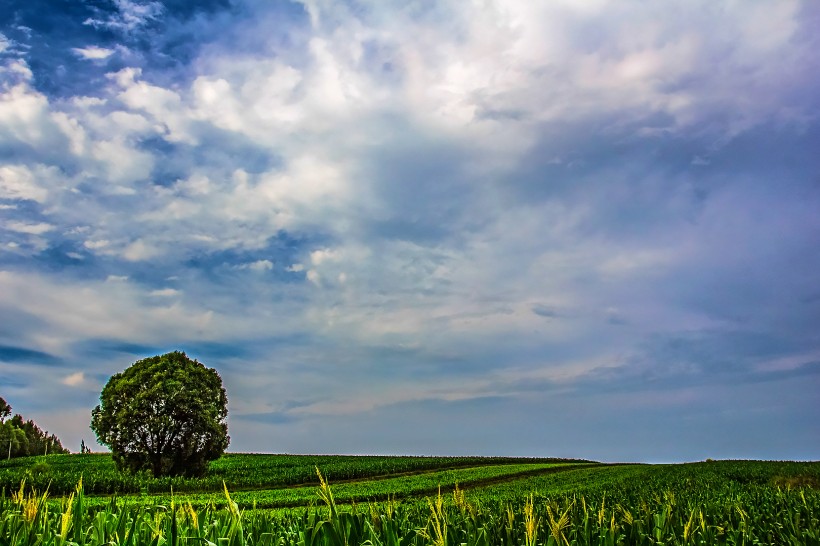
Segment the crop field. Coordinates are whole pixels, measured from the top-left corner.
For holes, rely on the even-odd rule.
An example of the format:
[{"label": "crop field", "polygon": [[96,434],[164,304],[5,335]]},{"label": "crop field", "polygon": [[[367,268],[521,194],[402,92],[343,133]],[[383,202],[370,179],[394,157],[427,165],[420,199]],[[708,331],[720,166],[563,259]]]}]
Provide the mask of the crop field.
[{"label": "crop field", "polygon": [[48,486],[51,494],[70,494],[82,476],[86,494],[167,493],[172,489],[178,492],[223,491],[223,483],[232,491],[299,485],[319,484],[315,468],[320,468],[325,477],[335,483],[353,480],[437,470],[511,464],[538,464],[581,463],[587,461],[546,458],[454,457],[419,457],[229,454],[212,463],[208,475],[200,479],[172,478],[154,478],[148,475],[134,475],[118,472],[110,455],[103,454],[57,455],[46,457],[27,457],[0,462],[0,488],[15,489],[24,478],[30,486],[41,490]]},{"label": "crop field", "polygon": [[[206,479],[168,485],[167,491],[147,478],[121,478],[105,455],[68,455],[0,463],[4,491],[0,499],[0,544],[9,546],[130,545],[352,546],[617,545],[688,545],[759,544],[820,545],[820,463],[721,461],[674,465],[610,465],[550,459],[446,458],[231,455],[217,462]],[[93,495],[87,483],[97,471],[108,481],[97,480]],[[52,480],[48,492],[41,484],[46,476]],[[64,481],[74,476],[78,479],[69,488]],[[126,482],[139,492],[127,493]]]}]

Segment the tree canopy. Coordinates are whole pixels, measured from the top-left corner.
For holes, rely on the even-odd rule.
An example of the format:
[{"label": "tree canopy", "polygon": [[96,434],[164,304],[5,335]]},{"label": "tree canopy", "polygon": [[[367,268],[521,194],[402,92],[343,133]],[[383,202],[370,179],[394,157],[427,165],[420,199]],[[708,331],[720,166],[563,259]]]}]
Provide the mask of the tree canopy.
[{"label": "tree canopy", "polygon": [[176,351],[137,361],[124,371],[110,377],[101,394],[101,403],[93,410],[91,427],[100,443],[109,446],[118,468],[133,471],[149,470],[154,476],[169,475],[195,476],[204,474],[210,461],[218,459],[230,443],[227,433],[227,397],[221,378],[217,372],[190,358],[183,352]]},{"label": "tree canopy", "polygon": [[25,420],[20,414],[16,414],[10,419],[12,407],[0,396],[0,455],[7,458],[35,455],[45,455],[51,453],[68,453],[56,436],[42,430],[33,420]]}]

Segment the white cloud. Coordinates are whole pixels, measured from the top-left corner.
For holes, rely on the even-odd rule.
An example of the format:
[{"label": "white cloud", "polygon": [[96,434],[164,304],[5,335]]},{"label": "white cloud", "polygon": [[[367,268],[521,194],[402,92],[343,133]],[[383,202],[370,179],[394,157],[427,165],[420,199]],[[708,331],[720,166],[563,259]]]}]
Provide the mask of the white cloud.
[{"label": "white cloud", "polygon": [[87,60],[102,60],[107,58],[114,54],[115,50],[91,45],[85,48],[72,48],[72,51],[80,57]]},{"label": "white cloud", "polygon": [[317,285],[321,285],[321,277],[318,272],[312,269],[311,269],[306,272],[306,278],[311,282]]},{"label": "white cloud", "polygon": [[181,292],[175,289],[169,288],[154,290],[149,293],[150,296],[163,297],[171,297],[178,296]]},{"label": "white cloud", "polygon": [[324,262],[333,261],[337,261],[340,259],[341,255],[338,250],[328,249],[320,249],[313,251],[310,255],[310,259],[313,265],[316,266],[320,265]]},{"label": "white cloud", "polygon": [[83,24],[99,27],[121,30],[127,32],[132,32],[151,21],[156,19],[163,13],[164,8],[161,2],[156,1],[140,2],[136,2],[129,0],[112,0],[118,11],[105,19],[88,18]]},{"label": "white cloud", "polygon": [[98,165],[97,169],[102,177],[113,184],[106,189],[113,193],[132,193],[132,188],[128,188],[128,184],[149,178],[155,162],[154,158],[149,152],[141,151],[130,145],[120,140],[105,140],[95,142],[92,146],[91,155]]},{"label": "white cloud", "polygon": [[110,242],[107,240],[88,240],[83,243],[83,246],[91,250],[97,250],[105,248],[109,246]]},{"label": "white cloud", "polygon": [[162,251],[151,244],[139,239],[128,245],[123,250],[122,256],[127,260],[132,262],[149,260],[162,254]]},{"label": "white cloud", "polygon": [[259,260],[250,263],[244,264],[239,267],[249,269],[255,271],[269,271],[273,269],[273,262],[264,258],[263,260]]},{"label": "white cloud", "polygon": [[4,83],[7,87],[11,87],[15,85],[30,83],[33,79],[33,73],[26,62],[21,59],[16,59],[5,65],[0,65],[0,74],[6,75],[7,79]]},{"label": "white cloud", "polygon": [[65,385],[75,387],[82,385],[86,380],[84,372],[75,372],[63,378],[61,382]]},{"label": "white cloud", "polygon": [[38,183],[38,179],[47,178],[53,176],[53,172],[47,167],[40,165],[34,167],[34,172],[29,168],[24,165],[15,165],[0,165],[0,197],[8,199],[28,199],[42,203],[45,202],[49,191]]},{"label": "white cloud", "polygon": [[[96,338],[101,339],[121,339],[136,343],[145,342],[167,343],[189,338],[213,339],[221,327],[210,310],[176,303],[172,305],[154,305],[143,300],[143,294],[138,286],[127,281],[126,276],[111,276],[105,281],[66,284],[48,276],[0,271],[0,304],[16,309],[41,321],[37,327],[26,330],[19,342],[29,341],[32,345],[57,354],[62,354],[78,339]],[[233,326],[225,324],[226,332],[235,330]]]},{"label": "white cloud", "polygon": [[0,93],[0,128],[4,128],[0,135],[0,143],[10,145],[16,141],[25,143],[36,148],[43,146],[56,145],[59,141],[53,136],[62,134],[54,124],[50,116],[48,100],[45,96],[33,90],[26,84],[18,84]]},{"label": "white cloud", "polygon": [[180,95],[174,91],[146,83],[140,79],[141,70],[132,68],[127,68],[108,76],[116,81],[123,90],[116,96],[123,104],[133,111],[142,112],[153,119],[156,124],[155,129],[166,139],[173,142],[184,142],[192,144],[196,143],[195,139],[190,135],[188,126],[190,114],[184,106]]},{"label": "white cloud", "polygon": [[53,225],[46,223],[34,223],[36,224],[14,221],[12,222],[8,222],[3,225],[5,228],[16,232],[34,235],[41,235],[54,229]]},{"label": "white cloud", "polygon": [[4,34],[0,33],[0,53],[2,53],[9,49],[12,46],[13,42],[7,38]]}]

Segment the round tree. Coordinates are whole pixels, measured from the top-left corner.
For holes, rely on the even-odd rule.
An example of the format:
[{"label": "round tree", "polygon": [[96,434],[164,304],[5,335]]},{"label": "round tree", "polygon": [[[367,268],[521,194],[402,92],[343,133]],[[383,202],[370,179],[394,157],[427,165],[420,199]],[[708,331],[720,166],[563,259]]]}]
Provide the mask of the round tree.
[{"label": "round tree", "polygon": [[132,471],[149,470],[154,476],[169,475],[197,476],[204,474],[210,461],[219,458],[228,446],[227,423],[227,397],[221,378],[217,372],[177,351],[137,361],[124,371],[111,377],[101,393],[101,403],[92,412],[91,427],[100,442],[110,448],[118,468]]}]

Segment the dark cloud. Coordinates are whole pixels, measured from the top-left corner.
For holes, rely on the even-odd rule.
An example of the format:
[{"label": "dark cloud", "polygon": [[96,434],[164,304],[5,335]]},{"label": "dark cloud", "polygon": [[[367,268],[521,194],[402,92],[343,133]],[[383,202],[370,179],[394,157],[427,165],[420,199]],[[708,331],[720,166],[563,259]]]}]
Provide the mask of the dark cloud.
[{"label": "dark cloud", "polygon": [[254,423],[261,423],[275,425],[291,424],[300,421],[300,417],[286,412],[270,412],[268,413],[262,413],[238,415],[232,418],[237,420],[248,421]]},{"label": "dark cloud", "polygon": [[62,359],[48,353],[36,350],[16,346],[0,345],[0,360],[7,363],[24,364],[30,364],[46,366],[59,366],[63,364]]},{"label": "dark cloud", "polygon": [[108,339],[88,339],[80,342],[75,345],[75,351],[86,356],[103,357],[110,357],[114,354],[118,355],[120,354],[137,357],[142,356],[152,356],[156,354],[160,354],[161,348],[156,346],[138,344],[120,340]]},{"label": "dark cloud", "polygon": [[539,316],[546,318],[557,318],[561,316],[559,312],[555,309],[551,307],[539,304],[532,307],[532,312]]}]

